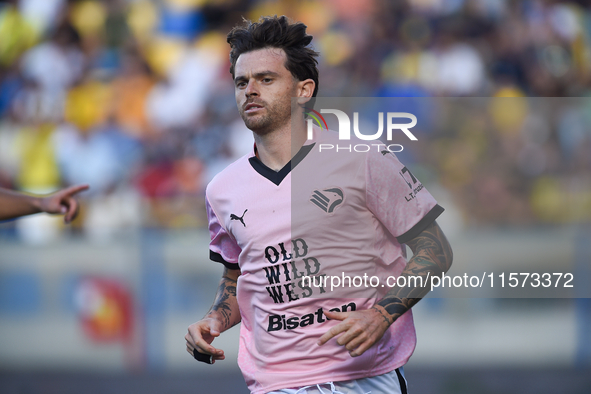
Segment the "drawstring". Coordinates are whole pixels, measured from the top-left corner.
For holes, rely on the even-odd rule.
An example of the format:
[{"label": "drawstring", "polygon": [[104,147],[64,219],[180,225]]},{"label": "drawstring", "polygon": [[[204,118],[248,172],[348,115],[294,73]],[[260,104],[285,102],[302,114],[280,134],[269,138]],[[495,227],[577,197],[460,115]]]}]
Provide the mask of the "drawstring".
[{"label": "drawstring", "polygon": [[[319,391],[321,394],[325,394],[324,390],[321,387],[321,384],[316,384],[317,385],[311,385],[303,387],[297,390],[295,394],[299,394],[301,390],[305,390],[308,388],[317,387]],[[331,392],[328,394],[346,394],[339,391],[337,391],[335,386],[333,382],[326,382],[328,383],[323,383],[322,385],[330,385]]]},{"label": "drawstring", "polygon": [[[324,390],[322,389],[321,385],[330,385],[330,390],[331,390],[329,394],[346,394],[342,392],[337,390],[333,382],[329,382],[325,383],[306,386],[301,388],[297,390],[295,394],[300,394],[301,391],[306,389],[315,387],[318,388],[318,389],[321,394],[325,394]],[[307,392],[305,391],[301,393],[305,394]],[[370,392],[364,394],[371,394],[371,390]]]}]

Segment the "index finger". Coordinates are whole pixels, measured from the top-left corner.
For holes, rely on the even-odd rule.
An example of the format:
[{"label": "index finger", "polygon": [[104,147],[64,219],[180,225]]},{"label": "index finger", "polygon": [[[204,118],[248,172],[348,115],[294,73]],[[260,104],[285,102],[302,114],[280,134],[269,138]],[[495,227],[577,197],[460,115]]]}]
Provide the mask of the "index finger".
[{"label": "index finger", "polygon": [[60,193],[64,195],[70,195],[70,196],[89,189],[89,185],[85,184],[86,185],[78,185],[72,186],[62,190]]},{"label": "index finger", "polygon": [[322,345],[335,336],[347,330],[348,328],[347,324],[342,322],[333,327],[324,334],[321,337],[317,342],[319,346]]}]

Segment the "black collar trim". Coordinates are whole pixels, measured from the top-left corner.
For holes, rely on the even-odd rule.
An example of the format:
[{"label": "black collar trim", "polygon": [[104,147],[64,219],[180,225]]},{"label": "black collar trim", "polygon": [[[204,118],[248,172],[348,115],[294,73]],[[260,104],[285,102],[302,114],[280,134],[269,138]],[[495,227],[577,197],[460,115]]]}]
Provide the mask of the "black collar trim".
[{"label": "black collar trim", "polygon": [[258,157],[254,156],[249,158],[249,162],[255,171],[272,182],[276,185],[279,186],[285,177],[305,158],[315,145],[315,143],[308,145],[304,145],[292,159],[292,160],[285,165],[281,170],[275,171],[263,164]]}]

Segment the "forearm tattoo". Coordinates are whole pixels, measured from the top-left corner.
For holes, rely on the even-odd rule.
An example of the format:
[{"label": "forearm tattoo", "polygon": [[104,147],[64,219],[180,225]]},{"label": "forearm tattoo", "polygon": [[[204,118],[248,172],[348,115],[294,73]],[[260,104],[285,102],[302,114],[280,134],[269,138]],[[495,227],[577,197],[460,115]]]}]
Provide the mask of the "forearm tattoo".
[{"label": "forearm tattoo", "polygon": [[440,275],[449,270],[453,257],[452,250],[445,236],[435,221],[418,236],[407,243],[414,254],[408,263],[401,276],[410,276],[421,277],[422,286],[393,287],[376,305],[381,305],[384,309],[376,308],[388,324],[392,324],[396,319],[407,311],[424,297],[430,290],[429,286],[427,282],[428,276]]},{"label": "forearm tattoo", "polygon": [[217,312],[218,316],[222,319],[223,330],[229,329],[240,321],[240,317],[236,318],[233,314],[237,311],[231,306],[235,304],[237,281],[229,277],[224,273],[221,281],[213,304],[208,314],[208,315],[212,312]]}]

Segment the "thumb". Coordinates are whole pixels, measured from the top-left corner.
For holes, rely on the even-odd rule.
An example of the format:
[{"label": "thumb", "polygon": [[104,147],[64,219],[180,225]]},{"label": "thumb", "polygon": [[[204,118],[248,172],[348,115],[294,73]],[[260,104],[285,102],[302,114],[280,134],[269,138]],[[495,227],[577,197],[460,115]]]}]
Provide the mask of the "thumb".
[{"label": "thumb", "polygon": [[220,335],[220,323],[216,320],[212,320],[210,323],[209,327],[210,335],[213,335],[211,336],[216,337]]},{"label": "thumb", "polygon": [[323,311],[324,314],[330,319],[339,320],[341,321],[345,319],[349,316],[351,312],[337,312],[327,311]]}]

